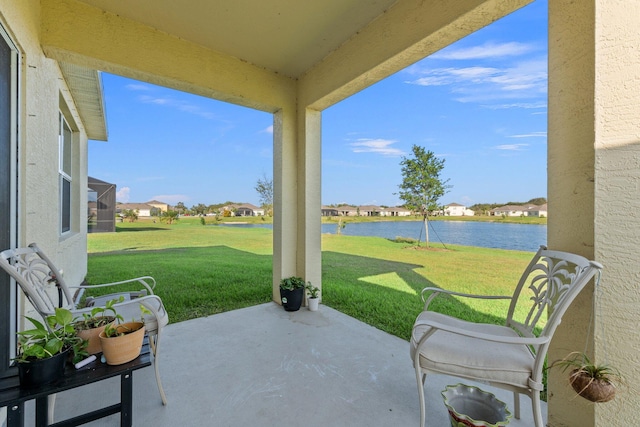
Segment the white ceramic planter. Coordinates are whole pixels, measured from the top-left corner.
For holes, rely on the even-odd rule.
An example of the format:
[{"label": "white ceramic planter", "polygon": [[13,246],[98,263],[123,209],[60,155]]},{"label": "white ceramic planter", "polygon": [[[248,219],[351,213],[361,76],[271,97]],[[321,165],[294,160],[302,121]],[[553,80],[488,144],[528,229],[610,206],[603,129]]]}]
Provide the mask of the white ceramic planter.
[{"label": "white ceramic planter", "polygon": [[496,398],[494,394],[484,391],[477,387],[460,384],[455,385],[448,385],[441,393],[450,416],[451,421],[453,426],[494,427],[500,427],[508,425],[511,415],[504,402]]},{"label": "white ceramic planter", "polygon": [[319,306],[319,298],[309,298],[307,299],[308,309],[311,311],[317,311]]}]

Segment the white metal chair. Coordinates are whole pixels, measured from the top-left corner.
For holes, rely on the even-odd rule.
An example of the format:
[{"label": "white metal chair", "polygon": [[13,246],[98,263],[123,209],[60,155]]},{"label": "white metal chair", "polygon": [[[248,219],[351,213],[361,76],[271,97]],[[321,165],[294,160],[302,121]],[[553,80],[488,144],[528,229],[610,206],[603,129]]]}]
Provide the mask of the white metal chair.
[{"label": "white metal chair", "polygon": [[[545,359],[551,339],[565,312],[575,298],[596,273],[600,275],[603,265],[574,254],[550,250],[542,245],[525,270],[512,296],[487,296],[464,294],[436,288],[425,288],[422,292],[422,298],[425,303],[413,326],[410,345],[410,353],[414,366],[418,388],[421,411],[421,427],[425,425],[424,385],[427,373],[440,373],[479,381],[514,392],[514,416],[520,418],[519,393],[531,396],[535,426],[544,427],[540,403],[540,393],[543,389],[543,372]],[[429,310],[429,306],[436,296],[443,295],[462,297],[510,300],[505,326],[490,324],[473,323]],[[516,320],[516,307],[520,304],[526,304],[527,312],[523,319]]]},{"label": "white metal chair", "polygon": [[[59,270],[36,244],[32,243],[26,248],[10,249],[0,252],[0,265],[18,284],[35,309],[43,318],[54,313],[56,307],[68,308],[76,316],[81,317],[82,313],[89,313],[93,307],[105,305],[107,301],[124,297],[124,301],[114,304],[114,309],[127,320],[144,317],[145,328],[148,334],[150,347],[154,356],[154,364],[156,379],[163,405],[167,403],[159,374],[158,359],[160,336],[163,329],[169,322],[168,314],[160,298],[152,292],[156,282],[152,277],[146,276],[112,283],[93,285],[68,286]],[[131,283],[143,289],[124,293],[120,292],[88,300],[89,307],[78,308],[78,302],[85,290],[121,285]],[[140,306],[144,307],[150,312],[143,315]]]}]

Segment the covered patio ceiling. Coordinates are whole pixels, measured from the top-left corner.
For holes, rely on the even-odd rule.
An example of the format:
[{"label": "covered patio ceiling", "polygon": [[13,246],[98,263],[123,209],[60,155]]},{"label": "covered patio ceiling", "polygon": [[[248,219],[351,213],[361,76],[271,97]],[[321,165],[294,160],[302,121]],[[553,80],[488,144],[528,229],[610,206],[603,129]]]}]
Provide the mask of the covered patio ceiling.
[{"label": "covered patio ceiling", "polygon": [[[321,110],[394,73],[527,4],[533,0],[470,0],[462,2],[446,2],[438,0],[328,0],[320,2],[289,0],[254,1],[250,0],[218,2],[195,0],[186,4],[169,0],[140,0],[133,2],[118,0],[43,0],[43,47],[47,55],[57,60],[126,76],[270,112],[276,112],[282,105],[276,100],[258,95],[263,89],[250,84],[280,85],[272,79],[285,79],[297,84],[298,99],[306,107]],[[198,67],[208,78],[186,79],[177,72],[167,72],[159,66],[147,65],[155,54],[160,65],[169,62],[183,63],[188,70]],[[169,38],[180,53],[162,57],[159,49],[166,55],[170,48],[158,48]],[[107,46],[96,54],[104,37],[120,50],[115,57]],[[122,51],[121,42],[125,40],[127,48]],[[245,91],[235,88],[244,83]],[[189,64],[197,56],[198,64]],[[272,81],[263,81],[268,74]]]}]

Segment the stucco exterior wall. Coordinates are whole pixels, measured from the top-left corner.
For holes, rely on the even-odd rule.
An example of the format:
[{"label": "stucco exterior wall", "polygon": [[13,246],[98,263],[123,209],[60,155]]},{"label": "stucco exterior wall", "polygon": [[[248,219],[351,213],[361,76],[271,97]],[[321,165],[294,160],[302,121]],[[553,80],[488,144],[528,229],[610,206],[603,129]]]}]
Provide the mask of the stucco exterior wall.
[{"label": "stucco exterior wall", "polygon": [[600,426],[620,426],[637,425],[640,396],[635,389],[634,380],[640,377],[640,335],[637,326],[640,303],[640,214],[640,117],[640,33],[638,29],[640,2],[597,0],[595,15],[595,183],[595,256],[606,267],[600,288],[596,295],[595,355],[602,363],[610,363],[622,371],[630,387],[622,387],[618,397],[608,404],[595,406],[595,425]]},{"label": "stucco exterior wall", "polygon": [[[549,101],[548,154],[549,204],[548,243],[550,247],[575,252],[596,260],[605,266],[599,286],[585,289],[566,316],[553,341],[549,355],[550,362],[563,357],[569,352],[587,350],[596,362],[614,365],[631,382],[640,374],[639,356],[640,336],[636,327],[640,295],[637,289],[637,280],[640,276],[640,223],[637,212],[640,203],[638,189],[640,177],[640,56],[637,47],[640,43],[640,34],[637,30],[637,18],[640,14],[640,3],[603,0],[578,3],[568,0],[549,0]],[[595,405],[577,397],[567,384],[566,374],[552,369],[549,376],[549,426],[635,426],[640,399],[633,389],[622,388],[613,402]]]},{"label": "stucco exterior wall", "polygon": [[[19,218],[18,245],[23,246],[35,241],[63,271],[65,277],[70,284],[79,284],[87,272],[86,220],[87,192],[87,136],[57,62],[46,58],[40,46],[39,37],[39,24],[40,14],[39,1],[11,0],[0,0],[0,22],[7,31],[20,51],[21,57],[19,80],[19,124],[18,147],[19,151],[18,180],[19,201],[18,214]],[[59,113],[63,109],[74,132],[72,160],[72,208],[71,231],[60,236],[60,208],[58,160],[59,156],[58,132],[59,128]]]}]

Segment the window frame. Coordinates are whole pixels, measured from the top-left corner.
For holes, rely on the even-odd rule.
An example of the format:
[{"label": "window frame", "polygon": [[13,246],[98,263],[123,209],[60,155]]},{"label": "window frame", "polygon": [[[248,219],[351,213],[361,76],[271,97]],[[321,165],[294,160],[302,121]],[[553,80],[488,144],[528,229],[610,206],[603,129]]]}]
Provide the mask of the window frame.
[{"label": "window frame", "polygon": [[73,177],[74,171],[73,164],[74,146],[73,142],[74,138],[74,133],[69,121],[63,112],[59,110],[59,129],[58,133],[59,143],[59,201],[60,205],[59,214],[59,225],[60,235],[64,236],[72,232],[73,228]]},{"label": "window frame", "polygon": [[[0,183],[8,191],[2,195],[2,202],[7,202],[8,206],[0,215],[7,215],[2,219],[3,229],[8,222],[8,232],[0,238],[0,246],[15,248],[18,243],[18,231],[20,227],[19,212],[19,148],[20,110],[20,92],[19,87],[21,71],[21,53],[6,28],[4,22],[0,21],[0,41],[8,50],[9,62],[2,61],[5,68],[0,68],[1,73],[7,72],[5,84],[8,88],[9,100],[8,104],[9,114],[0,118],[0,124],[8,124],[8,140],[0,143],[7,143],[7,151],[0,150],[2,156],[0,163],[8,174],[0,177]],[[17,296],[17,284],[4,271],[0,271],[0,348],[4,349],[0,354],[0,378],[15,375],[15,367],[11,367],[11,359],[16,353],[17,310],[18,305]]]}]

